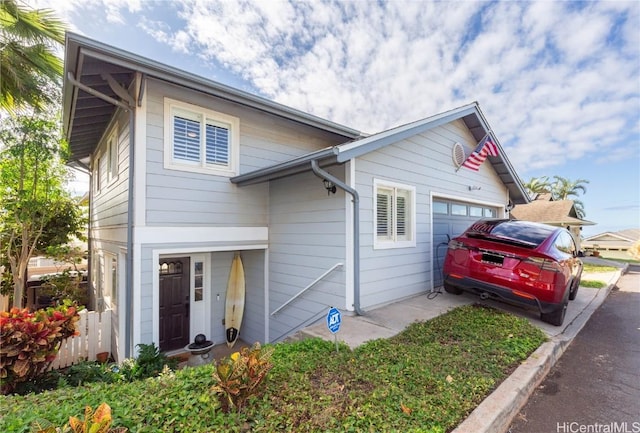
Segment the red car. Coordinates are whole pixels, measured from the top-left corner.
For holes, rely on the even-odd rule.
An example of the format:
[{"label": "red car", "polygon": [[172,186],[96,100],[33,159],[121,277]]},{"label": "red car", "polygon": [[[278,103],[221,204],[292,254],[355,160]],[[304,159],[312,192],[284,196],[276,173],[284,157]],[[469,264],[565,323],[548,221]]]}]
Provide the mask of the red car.
[{"label": "red car", "polygon": [[484,219],[476,222],[462,234],[449,242],[443,269],[445,290],[449,293],[460,294],[464,291],[479,294],[482,299],[492,298],[538,310],[543,321],[559,326],[563,323],[568,302],[576,297],[580,283],[583,266],[574,240],[569,231],[563,228],[525,221],[502,219]]}]

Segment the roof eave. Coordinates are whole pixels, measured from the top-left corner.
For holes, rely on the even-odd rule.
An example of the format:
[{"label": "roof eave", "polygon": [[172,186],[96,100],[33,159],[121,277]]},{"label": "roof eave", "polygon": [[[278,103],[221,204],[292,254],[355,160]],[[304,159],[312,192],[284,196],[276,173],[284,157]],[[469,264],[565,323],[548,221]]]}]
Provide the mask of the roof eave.
[{"label": "roof eave", "polygon": [[236,176],[230,179],[231,182],[240,186],[244,186],[266,182],[290,176],[311,170],[311,161],[318,161],[319,165],[323,167],[337,164],[334,147],[330,147],[304,155],[294,159]]},{"label": "roof eave", "polygon": [[66,34],[63,86],[63,131],[68,140],[72,133],[74,113],[78,91],[67,79],[69,71],[79,81],[82,73],[79,61],[82,55],[145,74],[148,76],[221,98],[251,108],[303,124],[350,139],[354,139],[362,136],[361,132],[343,125],[298,110],[241,90],[236,89],[225,85],[134,54],[73,33]]}]

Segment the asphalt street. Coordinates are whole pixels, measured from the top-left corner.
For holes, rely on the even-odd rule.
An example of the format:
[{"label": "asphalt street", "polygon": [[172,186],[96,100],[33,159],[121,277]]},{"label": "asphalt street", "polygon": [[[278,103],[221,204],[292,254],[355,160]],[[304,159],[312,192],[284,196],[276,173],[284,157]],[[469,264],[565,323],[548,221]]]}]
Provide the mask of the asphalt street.
[{"label": "asphalt street", "polygon": [[629,266],[627,273],[621,277],[605,301],[595,312],[513,421],[509,428],[508,433],[577,433],[581,432],[604,433],[610,432],[627,433],[640,433],[640,266]]}]

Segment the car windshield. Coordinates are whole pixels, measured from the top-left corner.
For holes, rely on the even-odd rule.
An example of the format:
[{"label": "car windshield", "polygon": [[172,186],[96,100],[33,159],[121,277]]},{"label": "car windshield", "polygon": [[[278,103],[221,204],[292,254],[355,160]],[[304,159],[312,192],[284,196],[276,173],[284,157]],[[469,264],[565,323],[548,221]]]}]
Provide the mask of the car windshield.
[{"label": "car windshield", "polygon": [[526,245],[532,247],[537,247],[552,233],[553,229],[541,225],[531,224],[526,224],[519,221],[499,220],[482,220],[473,224],[467,231],[467,236],[478,238],[491,238],[495,240],[501,240]]}]

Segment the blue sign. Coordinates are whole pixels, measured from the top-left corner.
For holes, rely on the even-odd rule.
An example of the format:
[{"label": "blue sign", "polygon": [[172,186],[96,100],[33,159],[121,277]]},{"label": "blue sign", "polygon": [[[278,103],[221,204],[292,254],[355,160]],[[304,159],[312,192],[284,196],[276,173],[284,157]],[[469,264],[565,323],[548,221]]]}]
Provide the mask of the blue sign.
[{"label": "blue sign", "polygon": [[336,308],[332,307],[329,311],[327,315],[327,325],[330,332],[334,334],[339,331],[341,323],[341,315],[340,311]]}]

